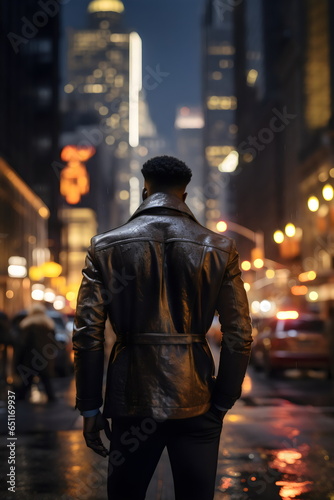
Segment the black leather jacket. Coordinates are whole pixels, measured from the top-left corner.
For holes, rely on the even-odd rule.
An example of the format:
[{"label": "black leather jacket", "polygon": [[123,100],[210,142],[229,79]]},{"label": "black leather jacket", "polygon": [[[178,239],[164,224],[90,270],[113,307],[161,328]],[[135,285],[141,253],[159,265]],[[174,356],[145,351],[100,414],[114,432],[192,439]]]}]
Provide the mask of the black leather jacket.
[{"label": "black leather jacket", "polygon": [[[79,294],[73,337],[77,393],[76,407],[81,411],[100,407],[103,402],[102,395],[104,326],[108,316],[118,339],[110,355],[105,392],[104,415],[110,417],[130,415],[149,416],[159,419],[192,417],[207,412],[212,402],[229,409],[239,397],[248,361],[252,339],[247,298],[240,275],[238,256],[233,240],[209,230],[198,223],[186,204],[176,197],[162,193],[156,193],[145,200],[125,225],[94,237],[88,253]],[[214,377],[214,365],[210,349],[205,338],[216,309],[219,313],[223,336],[218,375]]]}]

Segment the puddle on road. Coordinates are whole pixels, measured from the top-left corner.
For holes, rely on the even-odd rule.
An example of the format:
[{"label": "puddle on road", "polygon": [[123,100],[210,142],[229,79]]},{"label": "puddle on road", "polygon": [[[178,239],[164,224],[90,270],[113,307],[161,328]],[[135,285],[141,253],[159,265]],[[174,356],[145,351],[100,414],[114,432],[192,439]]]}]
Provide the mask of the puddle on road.
[{"label": "puddle on road", "polygon": [[216,499],[232,500],[267,499],[275,500],[281,498],[274,493],[278,491],[274,481],[280,479],[281,475],[278,471],[268,468],[267,455],[258,451],[253,453],[247,454],[237,453],[232,456],[226,452],[223,462],[220,464],[219,469],[224,471],[224,475],[220,477],[220,480],[217,488],[219,492],[215,498]]},{"label": "puddle on road", "polygon": [[308,465],[305,460],[309,453],[309,445],[303,445],[297,449],[276,450],[271,452],[272,458],[269,462],[269,466],[282,474],[282,479],[277,481],[275,483],[279,488],[279,496],[285,500],[296,500],[301,498],[299,495],[313,491],[313,481],[310,480],[311,474]]},{"label": "puddle on road", "polygon": [[250,454],[245,454],[240,451],[232,455],[225,450],[223,459],[219,465],[219,470],[224,471],[224,475],[220,476],[215,499],[232,500],[248,500],[252,499],[263,500],[321,500],[329,499],[334,500],[333,470],[334,465],[329,463],[329,457],[324,449],[311,450],[308,445],[302,444],[297,447],[281,449],[268,450],[262,449]]}]

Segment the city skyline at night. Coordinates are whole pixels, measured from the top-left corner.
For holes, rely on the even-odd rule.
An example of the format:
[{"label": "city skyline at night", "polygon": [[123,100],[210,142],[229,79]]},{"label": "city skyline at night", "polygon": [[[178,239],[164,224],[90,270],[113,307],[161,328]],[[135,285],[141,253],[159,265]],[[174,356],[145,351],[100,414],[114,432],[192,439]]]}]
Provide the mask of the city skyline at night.
[{"label": "city skyline at night", "polygon": [[139,500],[303,499],[334,500],[334,139],[334,0],[3,0],[0,4],[0,431],[7,445],[0,447],[0,498],[59,500]]}]

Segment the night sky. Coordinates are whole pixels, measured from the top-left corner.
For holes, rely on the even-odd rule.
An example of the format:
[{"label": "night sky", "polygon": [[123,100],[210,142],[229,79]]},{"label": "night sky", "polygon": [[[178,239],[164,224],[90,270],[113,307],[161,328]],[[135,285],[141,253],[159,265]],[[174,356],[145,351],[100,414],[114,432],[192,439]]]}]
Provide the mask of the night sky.
[{"label": "night sky", "polygon": [[[124,20],[126,27],[139,33],[143,43],[143,77],[147,72],[147,65],[154,70],[159,64],[161,72],[169,73],[155,89],[147,91],[147,98],[152,118],[157,126],[160,133],[168,138],[172,139],[176,108],[183,105],[196,106],[200,105],[201,81],[201,24],[205,0],[123,0],[125,8]],[[63,62],[66,58],[66,49],[65,36],[67,27],[81,28],[86,27],[87,17],[86,10],[89,0],[72,0],[63,7]],[[66,82],[65,65],[63,63],[64,82]]]}]

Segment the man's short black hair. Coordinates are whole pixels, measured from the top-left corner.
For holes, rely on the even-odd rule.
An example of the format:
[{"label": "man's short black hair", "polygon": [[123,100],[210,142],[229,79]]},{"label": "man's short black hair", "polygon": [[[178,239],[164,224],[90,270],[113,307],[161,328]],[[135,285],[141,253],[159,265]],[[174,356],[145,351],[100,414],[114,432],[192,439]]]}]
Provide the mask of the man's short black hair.
[{"label": "man's short black hair", "polygon": [[171,156],[163,155],[165,156],[159,156],[149,159],[143,166],[141,171],[145,180],[156,186],[163,187],[161,186],[180,188],[185,188],[190,181],[192,176],[192,171],[184,162]]}]

